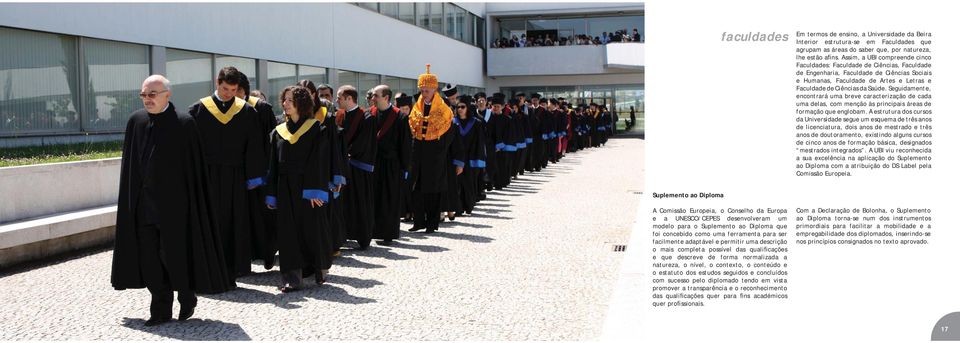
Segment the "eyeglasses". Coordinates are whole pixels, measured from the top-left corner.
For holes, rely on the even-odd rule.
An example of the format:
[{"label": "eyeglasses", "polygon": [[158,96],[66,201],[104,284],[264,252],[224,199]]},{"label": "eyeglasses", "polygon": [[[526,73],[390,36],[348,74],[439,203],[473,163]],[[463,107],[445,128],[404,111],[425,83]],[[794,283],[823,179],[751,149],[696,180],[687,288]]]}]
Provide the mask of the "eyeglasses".
[{"label": "eyeglasses", "polygon": [[151,98],[149,99],[154,99],[160,94],[168,91],[169,90],[165,90],[161,91],[153,91],[149,93],[139,93],[139,97],[142,99]]},{"label": "eyeglasses", "polygon": [[460,105],[456,107],[459,109],[465,109],[468,107],[464,105]]}]

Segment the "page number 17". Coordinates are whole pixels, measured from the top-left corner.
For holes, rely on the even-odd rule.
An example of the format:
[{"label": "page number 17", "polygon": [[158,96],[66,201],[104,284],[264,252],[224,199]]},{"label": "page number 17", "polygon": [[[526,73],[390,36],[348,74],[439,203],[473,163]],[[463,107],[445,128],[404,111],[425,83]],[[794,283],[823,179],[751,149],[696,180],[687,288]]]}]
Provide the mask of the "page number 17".
[{"label": "page number 17", "polygon": [[948,326],[941,326],[941,332],[947,332],[949,328]]}]

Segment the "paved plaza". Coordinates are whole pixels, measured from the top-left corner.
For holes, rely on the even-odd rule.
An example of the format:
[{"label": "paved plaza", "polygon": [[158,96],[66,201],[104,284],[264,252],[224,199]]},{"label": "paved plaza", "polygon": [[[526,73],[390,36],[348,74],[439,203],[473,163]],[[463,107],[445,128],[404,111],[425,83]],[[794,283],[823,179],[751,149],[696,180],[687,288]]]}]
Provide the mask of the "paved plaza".
[{"label": "paved plaza", "polygon": [[406,232],[411,224],[403,222],[401,238],[391,246],[372,245],[368,251],[344,250],[343,256],[336,260],[327,283],[317,287],[311,280],[305,290],[282,295],[276,288],[281,278],[277,269],[266,271],[256,264],[253,275],[238,279],[238,290],[216,295],[201,295],[194,317],[185,322],[173,322],[156,327],[144,327],[144,319],[149,316],[150,295],[146,289],[115,291],[110,284],[112,250],[100,250],[86,255],[0,273],[0,340],[493,340],[599,340],[618,280],[624,253],[613,251],[613,245],[628,243],[643,189],[643,140],[634,138],[611,138],[605,147],[578,151],[539,173],[524,175],[503,190],[491,192],[472,214],[446,222],[433,234]]}]

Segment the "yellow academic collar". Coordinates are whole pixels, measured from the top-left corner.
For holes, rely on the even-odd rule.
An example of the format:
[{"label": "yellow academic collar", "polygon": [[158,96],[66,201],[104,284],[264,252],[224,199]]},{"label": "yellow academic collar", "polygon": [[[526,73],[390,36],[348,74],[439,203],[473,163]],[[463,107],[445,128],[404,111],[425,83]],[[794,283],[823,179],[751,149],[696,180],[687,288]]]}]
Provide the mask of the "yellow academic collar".
[{"label": "yellow academic collar", "polygon": [[247,102],[251,107],[255,107],[256,105],[260,100],[258,97],[250,96],[248,96]]},{"label": "yellow academic collar", "polygon": [[204,98],[203,97],[200,101],[215,118],[223,124],[229,123],[235,115],[239,113],[243,108],[245,102],[238,98],[235,98],[231,108],[225,113],[221,112],[214,101],[212,95]]},{"label": "yellow academic collar", "polygon": [[317,122],[317,120],[313,118],[307,119],[295,133],[291,134],[288,129],[286,122],[280,124],[276,126],[276,131],[283,139],[287,141],[291,144],[295,144],[299,139],[302,135],[309,131],[313,124]]}]

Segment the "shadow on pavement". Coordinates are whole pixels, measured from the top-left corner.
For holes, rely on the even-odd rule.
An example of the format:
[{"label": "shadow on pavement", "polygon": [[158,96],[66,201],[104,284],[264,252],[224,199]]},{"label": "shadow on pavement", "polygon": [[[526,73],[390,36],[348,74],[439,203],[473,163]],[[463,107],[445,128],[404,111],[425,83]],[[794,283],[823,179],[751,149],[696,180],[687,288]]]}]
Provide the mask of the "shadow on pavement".
[{"label": "shadow on pavement", "polygon": [[377,280],[370,280],[338,275],[333,274],[329,274],[326,278],[326,284],[332,284],[347,285],[356,288],[371,288],[376,286],[383,285],[383,283]]},{"label": "shadow on pavement", "polygon": [[[409,244],[401,242],[396,240],[388,247],[394,248],[415,250],[423,252],[439,252],[448,251],[448,248],[429,245],[421,245]],[[406,232],[402,235],[409,235]]]},{"label": "shadow on pavement", "polygon": [[[455,221],[453,222],[449,222],[444,226],[453,227],[461,227],[482,228],[491,228],[494,226],[484,224],[466,223],[468,222],[459,221]],[[472,218],[473,215],[468,216]]]},{"label": "shadow on pavement", "polygon": [[511,205],[506,204],[488,203],[484,203],[484,201],[480,201],[475,207],[475,209],[483,207],[495,207],[502,208],[511,207]]},{"label": "shadow on pavement", "polygon": [[424,234],[427,236],[434,236],[452,239],[465,240],[476,243],[491,243],[494,239],[484,236],[466,234],[456,233],[452,233],[441,231],[437,231],[429,234]]},{"label": "shadow on pavement", "polygon": [[342,267],[359,268],[369,269],[372,268],[385,268],[385,266],[381,265],[364,262],[355,259],[349,256],[345,256],[347,250],[342,250],[342,256],[334,260],[334,265]]},{"label": "shadow on pavement", "polygon": [[[514,218],[512,217],[506,217],[502,216],[479,213],[476,211],[481,209],[475,209],[473,213],[470,215],[471,217],[484,218],[500,219],[505,220],[510,220]],[[504,211],[492,210],[483,210],[486,212],[496,213],[498,212],[502,212]]]},{"label": "shadow on pavement", "polygon": [[174,321],[157,326],[149,327],[144,326],[145,320],[136,318],[124,318],[122,326],[132,329],[150,333],[169,338],[188,341],[212,341],[235,340],[252,340],[242,328],[237,324],[221,322],[222,321],[192,318],[184,322]]},{"label": "shadow on pavement", "polygon": [[373,243],[366,250],[352,249],[347,249],[341,250],[342,257],[358,256],[375,257],[391,260],[406,260],[417,259],[417,257],[398,254],[384,247],[378,246]]}]

